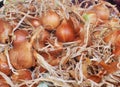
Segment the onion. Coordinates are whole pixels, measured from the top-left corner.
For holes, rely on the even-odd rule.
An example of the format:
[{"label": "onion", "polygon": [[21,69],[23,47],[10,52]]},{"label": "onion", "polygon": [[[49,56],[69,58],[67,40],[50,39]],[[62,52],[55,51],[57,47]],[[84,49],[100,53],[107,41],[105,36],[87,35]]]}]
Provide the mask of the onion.
[{"label": "onion", "polygon": [[108,20],[110,16],[110,12],[108,8],[108,6],[107,8],[104,4],[100,4],[94,7],[96,13],[98,17],[99,18],[103,20]]},{"label": "onion", "polygon": [[41,20],[38,18],[28,18],[28,20],[32,26],[36,28],[40,26],[41,24]]},{"label": "onion", "polygon": [[0,19],[0,43],[6,43],[8,41],[9,37],[9,35],[10,35],[12,31],[12,27],[11,26],[7,21],[2,21],[4,20]]},{"label": "onion", "polygon": [[[19,82],[23,80],[31,80],[32,79],[31,74],[31,72],[30,71],[26,69],[21,69],[23,70],[17,70],[15,74],[14,72],[11,77],[11,79],[15,82]],[[17,74],[16,75],[16,73],[17,73]]]},{"label": "onion", "polygon": [[48,11],[42,15],[41,22],[42,20],[42,25],[46,28],[44,29],[51,30],[52,30],[56,28],[60,23],[60,19],[59,15],[55,12],[51,10]]},{"label": "onion", "polygon": [[2,52],[0,55],[0,71],[7,75],[8,75],[12,72],[11,71],[7,63],[7,61],[6,57]]},{"label": "onion", "polygon": [[28,42],[23,42],[25,43],[20,43],[19,46],[13,47],[14,48],[10,50],[9,53],[11,64],[12,64],[14,68],[19,69],[24,69],[29,68],[33,66],[35,62],[34,57],[32,55],[32,48],[31,50],[32,47],[30,43]]},{"label": "onion", "polygon": [[50,36],[50,35],[48,31],[44,30],[43,29],[43,33],[42,31],[41,34],[39,38],[39,42],[41,42],[45,43],[48,38],[49,40]]},{"label": "onion", "polygon": [[75,38],[75,34],[74,27],[72,23],[65,19],[64,19],[60,25],[58,27],[56,31],[56,35],[59,41],[64,42],[69,42],[74,40]]},{"label": "onion", "polygon": [[35,49],[39,49],[45,46],[45,44],[50,37],[50,33],[48,31],[45,30],[41,31],[41,33],[39,35],[36,39],[35,41],[34,39],[33,46]]},{"label": "onion", "polygon": [[97,14],[93,11],[89,11],[85,13],[84,12],[83,16],[86,21],[86,22],[90,22],[90,23],[95,25],[96,24],[98,23],[97,19],[98,20]]}]

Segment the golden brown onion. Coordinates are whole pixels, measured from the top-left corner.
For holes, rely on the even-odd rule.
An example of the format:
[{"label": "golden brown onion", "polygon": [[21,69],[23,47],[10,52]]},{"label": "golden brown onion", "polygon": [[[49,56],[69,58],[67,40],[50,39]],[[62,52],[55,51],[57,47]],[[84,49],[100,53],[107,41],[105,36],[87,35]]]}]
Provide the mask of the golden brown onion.
[{"label": "golden brown onion", "polygon": [[46,28],[44,29],[51,30],[52,30],[56,28],[60,23],[60,19],[59,15],[55,12],[51,10],[48,11],[42,15],[41,21],[42,19],[42,25]]},{"label": "golden brown onion", "polygon": [[7,75],[8,75],[12,72],[11,71],[8,65],[6,57],[3,53],[0,53],[0,71]]},{"label": "golden brown onion", "polygon": [[4,20],[0,19],[0,43],[7,43],[5,42],[9,39],[9,35],[10,35],[12,31],[12,27],[11,26],[7,21],[2,21]]},{"label": "golden brown onion", "polygon": [[94,8],[97,15],[100,19],[104,20],[108,20],[110,16],[110,12],[108,8],[108,7],[103,4],[98,4],[100,5],[95,6],[95,8]]},{"label": "golden brown onion", "polygon": [[28,20],[33,27],[35,27],[35,28],[40,26],[41,24],[41,20],[38,18],[28,18]]},{"label": "golden brown onion", "polygon": [[65,19],[64,19],[60,25],[58,27],[56,31],[56,35],[59,41],[64,42],[69,42],[74,40],[75,38],[75,34],[74,27],[72,23]]},{"label": "golden brown onion", "polygon": [[14,48],[10,50],[9,53],[11,64],[17,69],[23,69],[32,67],[34,65],[35,61],[32,55],[32,53],[31,44],[28,42],[23,42],[25,43],[20,43],[19,46],[16,47],[12,47]]}]

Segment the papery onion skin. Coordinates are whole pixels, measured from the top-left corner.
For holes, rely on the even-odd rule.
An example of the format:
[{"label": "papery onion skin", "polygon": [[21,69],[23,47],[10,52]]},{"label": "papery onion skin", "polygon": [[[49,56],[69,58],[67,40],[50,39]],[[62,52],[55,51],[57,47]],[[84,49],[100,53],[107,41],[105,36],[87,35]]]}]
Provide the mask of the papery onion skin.
[{"label": "papery onion skin", "polygon": [[1,19],[0,20],[0,43],[7,43],[5,42],[9,39],[9,35],[10,35],[12,31],[12,27],[11,26],[8,22]]},{"label": "papery onion skin", "polygon": [[57,28],[56,27],[60,24],[60,16],[55,12],[51,10],[48,11],[42,15],[41,19],[42,23],[42,25],[43,25],[45,29],[49,30],[53,30]]},{"label": "papery onion skin", "polygon": [[73,25],[70,24],[72,23],[69,23],[65,18],[60,25],[58,27],[56,31],[56,35],[59,41],[64,42],[69,42],[74,41],[75,37],[75,33]]}]

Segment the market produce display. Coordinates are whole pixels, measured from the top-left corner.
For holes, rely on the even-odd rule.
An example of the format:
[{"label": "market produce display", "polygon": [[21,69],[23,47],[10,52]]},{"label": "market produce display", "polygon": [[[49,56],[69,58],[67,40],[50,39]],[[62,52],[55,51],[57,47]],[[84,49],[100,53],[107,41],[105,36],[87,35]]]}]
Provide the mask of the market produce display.
[{"label": "market produce display", "polygon": [[106,0],[6,0],[3,7],[0,8],[0,87],[119,87],[120,85],[120,13],[117,4],[119,5],[119,0],[115,0],[116,4],[112,4]]}]

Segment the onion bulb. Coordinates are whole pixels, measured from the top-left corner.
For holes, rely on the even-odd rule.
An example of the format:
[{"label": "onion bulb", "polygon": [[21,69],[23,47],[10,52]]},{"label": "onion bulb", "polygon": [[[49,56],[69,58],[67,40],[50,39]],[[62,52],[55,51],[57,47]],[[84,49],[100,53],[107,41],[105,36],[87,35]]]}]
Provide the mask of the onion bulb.
[{"label": "onion bulb", "polygon": [[31,50],[32,47],[30,43],[28,42],[23,42],[25,43],[20,43],[19,46],[13,47],[9,52],[10,59],[11,63],[12,64],[14,68],[19,69],[24,69],[29,68],[33,66],[35,62],[34,57],[32,55],[32,48]]},{"label": "onion bulb", "polygon": [[35,41],[34,39],[33,46],[35,49],[39,49],[45,46],[45,44],[50,37],[50,35],[48,31],[45,30],[41,31],[39,35],[36,39]]},{"label": "onion bulb", "polygon": [[96,24],[98,23],[97,19],[98,20],[97,14],[93,11],[89,11],[83,14],[83,19],[84,17],[85,21],[95,25]]},{"label": "onion bulb", "polygon": [[60,19],[59,15],[55,12],[51,10],[48,11],[42,15],[41,22],[42,20],[42,25],[46,28],[44,29],[51,30],[52,30],[56,28],[60,23]]},{"label": "onion bulb", "polygon": [[39,18],[28,18],[28,20],[31,25],[31,26],[35,27],[35,28],[40,26],[41,24],[41,22]]},{"label": "onion bulb", "polygon": [[9,37],[9,35],[10,35],[12,31],[12,27],[11,26],[7,21],[2,21],[4,20],[0,19],[0,43],[6,43],[8,41]]},{"label": "onion bulb", "polygon": [[103,20],[108,20],[110,16],[110,12],[108,8],[108,7],[103,4],[100,4],[94,7],[94,8],[98,18],[102,19]]},{"label": "onion bulb", "polygon": [[60,25],[58,27],[56,31],[56,35],[59,41],[64,42],[69,42],[74,40],[75,38],[75,33],[73,24],[68,21],[69,20],[64,19]]},{"label": "onion bulb", "polygon": [[7,61],[6,56],[2,53],[0,53],[0,71],[7,75],[8,75],[12,72],[11,71],[7,63]]},{"label": "onion bulb", "polygon": [[50,38],[50,35],[48,31],[44,30],[41,32],[41,34],[39,38],[39,42],[41,42],[45,43],[48,38]]}]

